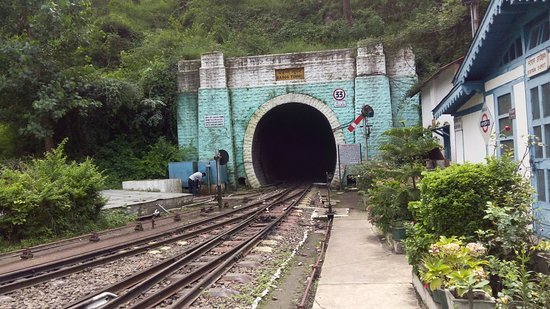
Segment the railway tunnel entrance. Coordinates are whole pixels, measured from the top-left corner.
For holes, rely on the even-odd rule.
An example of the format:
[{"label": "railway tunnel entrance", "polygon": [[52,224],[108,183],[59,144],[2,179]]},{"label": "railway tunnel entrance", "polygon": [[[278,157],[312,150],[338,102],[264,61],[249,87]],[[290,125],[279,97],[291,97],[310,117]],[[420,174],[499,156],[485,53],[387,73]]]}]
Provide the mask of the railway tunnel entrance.
[{"label": "railway tunnel entrance", "polygon": [[314,107],[300,103],[286,103],[273,108],[266,113],[257,124],[252,143],[252,159],[255,173],[261,184],[267,184],[279,182],[326,182],[326,172],[333,173],[337,162],[336,143],[329,121],[324,114]]}]

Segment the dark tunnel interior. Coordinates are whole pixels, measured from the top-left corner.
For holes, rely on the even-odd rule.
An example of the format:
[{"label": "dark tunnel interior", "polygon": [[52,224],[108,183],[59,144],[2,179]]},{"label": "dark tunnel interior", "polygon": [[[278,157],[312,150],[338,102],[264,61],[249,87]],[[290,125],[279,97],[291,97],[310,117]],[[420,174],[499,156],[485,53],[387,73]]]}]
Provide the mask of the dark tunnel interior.
[{"label": "dark tunnel interior", "polygon": [[326,117],[316,109],[308,105],[299,103],[288,103],[276,107],[267,112],[257,125],[254,136],[252,149],[254,169],[258,178],[263,185],[278,182],[326,182],[326,172],[333,173],[336,163],[336,147],[333,133]]}]

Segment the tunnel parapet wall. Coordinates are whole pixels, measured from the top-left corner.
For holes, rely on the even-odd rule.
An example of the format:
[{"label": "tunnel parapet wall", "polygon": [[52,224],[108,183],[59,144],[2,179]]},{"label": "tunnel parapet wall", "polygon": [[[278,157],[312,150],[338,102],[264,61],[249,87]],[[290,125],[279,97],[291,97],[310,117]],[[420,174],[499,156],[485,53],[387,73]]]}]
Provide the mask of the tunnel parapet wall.
[{"label": "tunnel parapet wall", "polygon": [[365,47],[359,47],[357,50],[357,66],[356,70],[357,74],[357,77],[382,75],[386,75],[386,57],[384,53],[382,44],[376,44]]},{"label": "tunnel parapet wall", "polygon": [[[408,125],[414,124],[419,120],[418,97],[406,98],[406,92],[417,80],[414,70],[414,56],[410,50],[403,50],[387,56],[381,44],[357,48],[312,52],[229,58],[218,52],[201,55],[201,60],[186,60],[178,62],[178,139],[181,146],[193,146],[198,149],[199,159],[211,159],[216,149],[224,149],[230,153],[231,159],[228,168],[230,182],[234,185],[240,177],[249,178],[246,166],[250,159],[243,156],[245,144],[249,145],[253,137],[248,129],[250,122],[258,122],[254,115],[265,115],[268,110],[257,113],[262,109],[274,108],[273,104],[266,104],[279,97],[293,98],[287,94],[299,94],[311,99],[311,106],[323,113],[331,124],[336,126],[348,123],[360,114],[361,107],[367,103],[375,109],[375,115],[369,122],[373,129],[368,142],[369,157],[375,155],[383,132],[403,121]],[[361,143],[365,147],[365,137],[362,130],[356,130],[352,133],[345,128],[337,130],[342,143]],[[299,102],[281,102],[280,104]]]}]

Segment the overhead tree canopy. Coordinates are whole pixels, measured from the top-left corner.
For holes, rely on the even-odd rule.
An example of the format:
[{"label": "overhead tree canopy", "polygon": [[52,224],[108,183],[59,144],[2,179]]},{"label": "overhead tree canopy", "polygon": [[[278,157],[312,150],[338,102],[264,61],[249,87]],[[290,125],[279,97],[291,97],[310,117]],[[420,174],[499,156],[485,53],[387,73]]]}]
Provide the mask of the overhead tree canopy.
[{"label": "overhead tree canopy", "polygon": [[[354,47],[361,40],[383,42],[390,48],[411,45],[417,57],[417,70],[421,78],[462,55],[470,42],[469,9],[459,0],[341,0],[229,0],[4,0],[0,5],[0,98],[0,123],[3,131],[10,130],[11,142],[18,145],[15,155],[48,149],[66,137],[70,137],[65,149],[73,156],[93,155],[100,147],[121,136],[131,136],[145,147],[163,136],[173,143],[176,139],[176,64],[178,60],[198,58],[202,53],[218,50],[229,56],[237,56]],[[39,143],[22,143],[29,138]]]}]

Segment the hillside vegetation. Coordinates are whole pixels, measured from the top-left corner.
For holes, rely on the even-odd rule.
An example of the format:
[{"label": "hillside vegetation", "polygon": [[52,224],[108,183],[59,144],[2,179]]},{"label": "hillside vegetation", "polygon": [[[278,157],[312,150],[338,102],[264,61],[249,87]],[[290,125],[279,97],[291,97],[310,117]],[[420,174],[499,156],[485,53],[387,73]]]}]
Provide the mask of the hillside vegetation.
[{"label": "hillside vegetation", "polygon": [[[388,49],[411,45],[417,56],[417,71],[421,78],[428,76],[439,67],[464,54],[471,39],[469,9],[458,0],[234,0],[4,0],[0,4],[0,97],[0,158],[11,159],[39,153],[52,148],[62,140],[68,138],[65,150],[70,158],[78,159],[90,156],[115,179],[132,176],[132,168],[143,178],[143,162],[168,160],[159,150],[176,142],[176,65],[178,60],[198,58],[202,53],[217,50],[229,56],[237,56],[343,48],[382,41]],[[193,158],[194,150],[169,150],[178,158]],[[118,161],[112,158],[115,149]],[[164,171],[146,171],[153,174]]]}]

